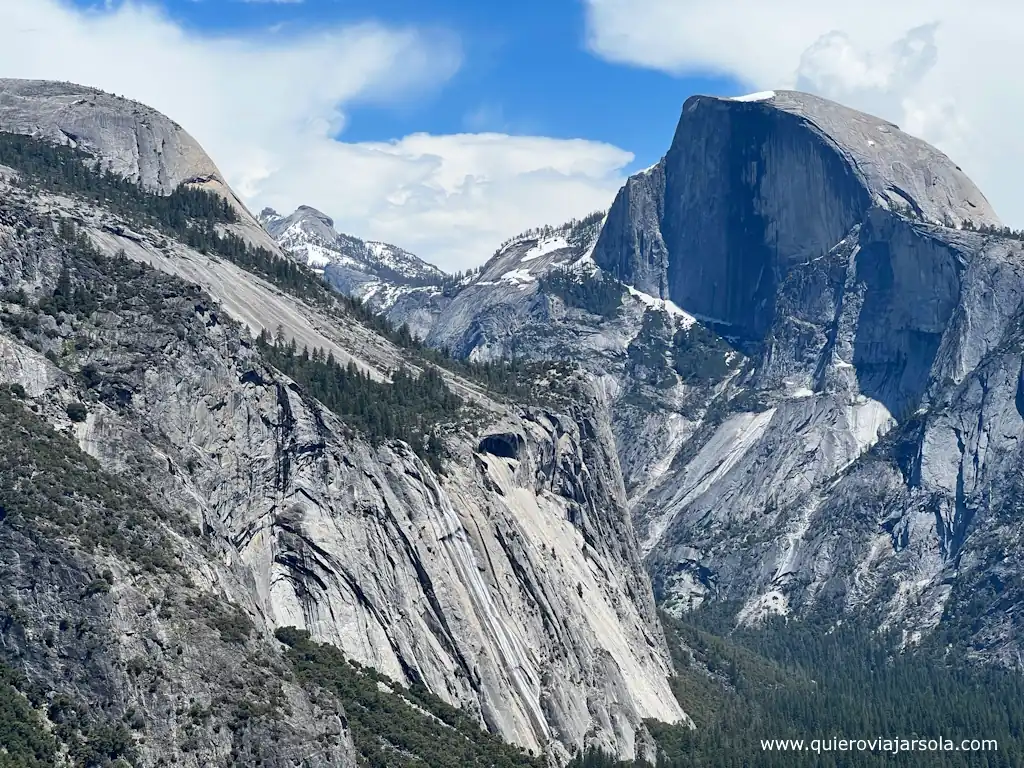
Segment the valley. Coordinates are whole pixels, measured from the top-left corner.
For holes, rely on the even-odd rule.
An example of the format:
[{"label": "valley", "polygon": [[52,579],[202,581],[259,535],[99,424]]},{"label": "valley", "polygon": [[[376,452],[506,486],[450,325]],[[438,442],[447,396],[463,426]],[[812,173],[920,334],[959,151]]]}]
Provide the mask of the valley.
[{"label": "valley", "polygon": [[0,85],[0,539],[0,728],[9,765],[598,766],[883,765],[877,753],[800,762],[762,752],[758,738],[972,736],[999,740],[994,755],[905,756],[908,765],[1020,765],[1021,484],[1024,251],[976,187],[945,155],[886,122],[807,94],[780,90],[755,101],[692,96],[663,161],[630,178],[608,210],[510,237],[481,267],[452,276],[399,247],[338,232],[331,217],[311,207],[252,215],[185,129],[145,106],[67,82],[1,80]]}]

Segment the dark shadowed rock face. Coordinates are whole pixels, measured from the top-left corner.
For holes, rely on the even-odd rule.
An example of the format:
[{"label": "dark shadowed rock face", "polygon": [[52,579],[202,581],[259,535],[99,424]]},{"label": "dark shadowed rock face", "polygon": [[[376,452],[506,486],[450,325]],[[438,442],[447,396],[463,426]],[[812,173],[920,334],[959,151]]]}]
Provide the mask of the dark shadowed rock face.
[{"label": "dark shadowed rock face", "polygon": [[687,101],[670,151],[657,169],[633,177],[617,198],[593,256],[599,265],[717,326],[749,354],[749,366],[727,383],[657,476],[630,499],[643,551],[663,609],[681,612],[706,600],[739,600],[738,621],[753,623],[770,614],[799,615],[814,610],[878,613],[911,644],[940,626],[956,635],[959,651],[1016,664],[1020,653],[1020,622],[1013,617],[1021,601],[1019,480],[1023,454],[1024,244],[1002,231],[989,203],[948,157],[883,121],[805,94],[781,92],[743,100],[696,97]]},{"label": "dark shadowed rock face", "polygon": [[601,266],[641,289],[670,299],[688,311],[720,323],[744,341],[761,341],[775,323],[777,294],[795,267],[824,256],[875,208],[937,225],[998,224],[998,218],[977,188],[945,155],[884,121],[806,94],[780,91],[765,100],[747,101],[698,96],[687,99],[671,148],[660,165],[629,180],[613,206],[593,259]]},{"label": "dark shadowed rock face", "polygon": [[618,278],[644,292],[662,298],[667,298],[668,253],[661,231],[661,224],[664,214],[665,188],[665,159],[646,171],[630,177],[618,195],[609,213],[594,254],[595,262],[615,273]]}]

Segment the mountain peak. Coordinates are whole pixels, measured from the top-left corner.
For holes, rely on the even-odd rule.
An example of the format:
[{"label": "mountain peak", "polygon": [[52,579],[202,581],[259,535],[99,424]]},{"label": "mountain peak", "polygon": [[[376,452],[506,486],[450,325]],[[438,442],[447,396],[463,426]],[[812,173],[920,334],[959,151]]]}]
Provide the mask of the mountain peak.
[{"label": "mountain peak", "polygon": [[273,244],[248,209],[227,183],[217,166],[197,141],[175,121],[154,109],[138,102],[93,88],[66,82],[40,80],[0,79],[0,131],[37,137],[58,144],[80,149],[100,161],[104,169],[138,184],[147,191],[169,194],[183,184],[200,186],[225,198],[239,214],[238,233],[257,245],[273,248]]},{"label": "mountain peak", "polygon": [[78,147],[99,157],[110,171],[140,184],[150,190],[168,194],[181,184],[195,179],[214,180],[226,185],[218,168],[194,138],[174,121],[148,106],[94,88],[63,82],[36,80],[0,79],[0,130],[41,137],[57,143]]},{"label": "mountain peak", "polygon": [[867,222],[890,216],[919,225],[952,229],[999,226],[999,219],[980,190],[945,154],[887,121],[810,94],[793,91],[769,91],[736,98],[697,95],[686,100],[669,153],[652,171],[632,176],[617,197],[594,253],[595,262],[638,290],[673,301],[690,312],[730,328],[734,336],[759,344],[774,321],[777,289],[794,267],[823,257]]},{"label": "mountain peak", "polygon": [[299,205],[293,216],[300,218],[310,218],[315,219],[321,222],[329,228],[334,229],[334,220],[329,216],[318,209],[307,205]]},{"label": "mountain peak", "polygon": [[441,285],[446,275],[442,270],[397,246],[378,241],[368,241],[336,231],[333,218],[310,205],[300,205],[291,215],[283,217],[272,211],[272,216],[261,216],[261,223],[282,248],[315,269],[324,269],[330,266],[340,267],[357,272],[368,278],[380,278],[399,286]]},{"label": "mountain peak", "polygon": [[936,224],[958,227],[969,221],[977,225],[1000,226],[1000,220],[983,194],[950,158],[928,143],[901,130],[896,124],[813,94],[781,89],[731,98],[694,95],[684,103],[680,130],[684,130],[707,114],[728,113],[730,122],[741,130],[753,123],[758,117],[775,114],[778,120],[776,131],[788,122],[812,134],[839,155],[849,170],[870,194],[873,203],[889,210],[908,210],[913,217]]}]

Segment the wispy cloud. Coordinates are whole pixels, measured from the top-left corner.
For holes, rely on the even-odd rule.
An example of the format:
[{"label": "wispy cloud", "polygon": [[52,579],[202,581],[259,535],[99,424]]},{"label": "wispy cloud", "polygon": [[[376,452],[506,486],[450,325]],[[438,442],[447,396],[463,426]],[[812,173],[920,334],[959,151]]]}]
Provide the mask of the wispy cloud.
[{"label": "wispy cloud", "polygon": [[445,31],[361,24],[302,31],[289,27],[274,34],[204,35],[178,25],[158,6],[127,1],[87,11],[58,0],[0,0],[0,71],[4,76],[67,80],[100,87],[150,104],[180,122],[204,145],[232,185],[255,209],[267,204],[285,210],[306,202],[323,210],[354,235],[393,241],[455,271],[481,262],[506,236],[539,223],[563,220],[610,203],[631,155],[613,146],[591,141],[471,133],[440,136],[418,134],[384,142],[344,143],[349,106],[355,101],[404,102],[441,85],[461,66],[460,40]]}]

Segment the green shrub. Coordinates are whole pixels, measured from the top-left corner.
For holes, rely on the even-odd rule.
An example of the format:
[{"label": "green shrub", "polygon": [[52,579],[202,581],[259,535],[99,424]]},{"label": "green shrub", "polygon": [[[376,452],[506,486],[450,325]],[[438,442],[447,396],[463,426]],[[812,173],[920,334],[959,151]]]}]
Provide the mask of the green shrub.
[{"label": "green shrub", "polygon": [[67,405],[66,411],[69,418],[74,422],[83,422],[87,419],[88,411],[86,406],[80,402],[73,402]]}]

